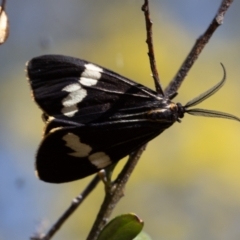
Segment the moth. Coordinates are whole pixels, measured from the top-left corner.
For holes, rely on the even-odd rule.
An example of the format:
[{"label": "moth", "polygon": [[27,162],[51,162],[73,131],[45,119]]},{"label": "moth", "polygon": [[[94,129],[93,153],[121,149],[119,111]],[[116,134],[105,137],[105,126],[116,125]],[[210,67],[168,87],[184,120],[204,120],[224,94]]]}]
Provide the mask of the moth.
[{"label": "moth", "polygon": [[34,58],[27,63],[27,73],[34,100],[39,106],[43,112],[43,119],[45,123],[45,128],[42,141],[37,151],[35,164],[37,175],[41,180],[52,183],[62,183],[77,180],[90,175],[117,162],[157,136],[174,123],[179,122],[185,113],[201,116],[224,118],[240,121],[238,117],[230,114],[212,110],[198,109],[188,109],[207,99],[221,88],[226,80],[226,72],[223,65],[223,79],[217,84],[207,91],[190,101],[185,105],[171,101],[171,96],[166,96],[158,93],[142,85],[98,65],[76,58],[59,55],[45,55]]}]

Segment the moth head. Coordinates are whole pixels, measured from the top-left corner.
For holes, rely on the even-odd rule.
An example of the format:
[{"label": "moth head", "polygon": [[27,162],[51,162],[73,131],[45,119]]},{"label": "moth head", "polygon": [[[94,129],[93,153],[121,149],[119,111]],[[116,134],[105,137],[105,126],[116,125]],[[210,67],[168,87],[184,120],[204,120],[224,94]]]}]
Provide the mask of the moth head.
[{"label": "moth head", "polygon": [[[175,104],[178,106],[179,112],[179,118],[183,117],[185,112],[186,113],[191,114],[191,115],[208,117],[221,118],[229,119],[233,120],[240,121],[240,118],[237,117],[231,114],[226,113],[213,110],[202,109],[200,108],[189,109],[189,108],[198,104],[205,100],[211,96],[219,90],[224,84],[226,80],[226,72],[225,68],[222,63],[221,65],[223,69],[223,79],[218,83],[214,86],[205,92],[201,94],[195,98],[191,100],[185,105],[183,106],[179,103]],[[179,123],[181,121],[178,119]]]}]

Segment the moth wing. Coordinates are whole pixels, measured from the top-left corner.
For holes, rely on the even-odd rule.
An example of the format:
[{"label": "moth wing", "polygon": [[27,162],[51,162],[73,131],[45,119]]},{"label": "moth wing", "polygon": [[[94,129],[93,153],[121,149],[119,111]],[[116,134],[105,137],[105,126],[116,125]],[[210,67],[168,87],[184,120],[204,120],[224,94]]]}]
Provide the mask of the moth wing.
[{"label": "moth wing", "polygon": [[152,125],[140,123],[131,124],[127,123],[116,123],[111,125],[105,126],[101,124],[93,126],[63,127],[56,127],[51,129],[45,136],[38,150],[36,158],[36,167],[37,173],[40,179],[47,182],[58,183],[73,181],[87,176],[97,172],[101,169],[106,167],[118,161],[155,137],[162,132],[165,128],[159,129],[158,125],[152,124]]},{"label": "moth wing", "polygon": [[96,122],[105,121],[119,114],[137,113],[149,110],[161,97],[155,92],[122,76],[107,69],[80,59],[59,55],[46,55],[34,58],[27,64],[27,70],[29,81],[33,94],[35,100],[46,115],[61,119],[70,120],[82,123]]}]

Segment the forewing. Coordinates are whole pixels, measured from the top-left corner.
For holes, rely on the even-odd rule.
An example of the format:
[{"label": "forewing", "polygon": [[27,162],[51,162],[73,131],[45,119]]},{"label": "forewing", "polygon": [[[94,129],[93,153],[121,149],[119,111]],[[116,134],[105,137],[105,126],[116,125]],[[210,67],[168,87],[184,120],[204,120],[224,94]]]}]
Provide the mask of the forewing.
[{"label": "forewing", "polygon": [[145,87],[119,75],[109,70],[88,62],[75,58],[58,55],[46,55],[32,59],[27,65],[27,71],[34,98],[37,103],[46,115],[56,117],[54,118],[69,120],[84,123],[107,121],[111,118],[118,116],[119,114],[124,115],[132,114],[146,111],[152,108],[162,97],[157,95],[157,93]]}]

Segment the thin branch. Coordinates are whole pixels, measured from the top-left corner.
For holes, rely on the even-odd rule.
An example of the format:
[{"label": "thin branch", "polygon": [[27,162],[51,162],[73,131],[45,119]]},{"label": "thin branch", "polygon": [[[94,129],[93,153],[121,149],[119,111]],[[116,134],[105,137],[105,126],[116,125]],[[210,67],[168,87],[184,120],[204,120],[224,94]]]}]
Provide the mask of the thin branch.
[{"label": "thin branch", "polygon": [[121,172],[114,183],[112,183],[110,189],[108,185],[105,196],[105,197],[95,221],[91,230],[88,236],[87,240],[96,240],[101,231],[107,222],[110,216],[116,205],[123,195],[125,186],[139,159],[140,159],[141,155],[145,149],[145,146],[143,146],[140,148],[132,154],[130,155],[128,160]]},{"label": "thin branch", "polygon": [[175,94],[181,85],[184,79],[188,73],[194,63],[202,51],[205,46],[208,42],[215,31],[223,22],[224,16],[226,12],[230,6],[232,4],[233,0],[223,0],[219,9],[216,15],[207,29],[204,34],[199,37],[196,42],[186,59],[183,63],[180,69],[175,77],[164,91],[167,96],[170,96]]},{"label": "thin branch", "polygon": [[[116,180],[110,187],[106,185],[106,192],[104,200],[91,230],[88,236],[87,240],[96,240],[100,233],[103,228],[107,222],[113,210],[120,199],[123,196],[124,188],[129,178],[142,154],[146,147],[146,144],[130,155],[128,160],[126,164]],[[149,0],[144,0],[144,3],[142,7],[142,11],[144,12],[146,27],[147,38],[146,42],[148,47],[148,52],[149,60],[153,78],[155,83],[156,90],[159,94],[164,95],[160,82],[155,59],[153,43],[152,34],[152,23],[150,17],[149,4]]]},{"label": "thin branch", "polygon": [[64,223],[74,212],[79,206],[86,198],[98,184],[100,180],[98,176],[99,175],[96,175],[82,193],[72,200],[71,204],[69,207],[50,229],[46,235],[42,236],[35,236],[31,237],[31,240],[48,240],[52,238],[53,236],[60,228]]},{"label": "thin branch", "polygon": [[156,63],[154,51],[152,33],[152,22],[150,18],[149,1],[147,0],[145,0],[143,5],[142,7],[142,11],[144,12],[146,27],[147,38],[146,41],[148,48],[148,53],[151,70],[155,85],[156,90],[159,94],[164,95],[164,93],[160,83],[160,81],[156,65]]}]

